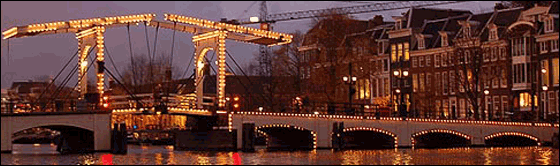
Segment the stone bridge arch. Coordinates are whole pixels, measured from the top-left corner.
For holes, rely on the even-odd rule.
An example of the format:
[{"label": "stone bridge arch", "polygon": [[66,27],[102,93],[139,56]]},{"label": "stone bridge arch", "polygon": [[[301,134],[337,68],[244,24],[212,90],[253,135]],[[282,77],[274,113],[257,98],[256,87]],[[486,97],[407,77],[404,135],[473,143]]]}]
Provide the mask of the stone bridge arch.
[{"label": "stone bridge arch", "polygon": [[[267,149],[283,149],[287,148],[294,149],[317,149],[317,135],[316,131],[306,128],[288,124],[266,124],[255,127],[255,132],[266,136],[267,142]],[[304,135],[302,134],[307,132],[309,132],[311,139],[307,138],[308,144],[309,146],[306,148],[300,145],[295,147],[290,145],[282,145],[279,143],[291,143],[283,141],[289,141],[285,139],[292,139],[292,141],[297,140],[301,140]],[[274,132],[279,132],[278,128],[279,129],[287,129],[292,131],[282,132],[286,135],[278,135],[278,133],[271,133]],[[299,132],[298,134],[294,133],[290,134],[290,132],[295,132]],[[292,144],[295,142],[291,142]],[[300,142],[302,141],[297,141]]]},{"label": "stone bridge arch", "polygon": [[[447,144],[443,144],[443,146],[456,147],[459,146],[470,146],[472,143],[472,136],[453,130],[438,128],[430,129],[417,132],[411,135],[411,147],[420,147],[437,148],[442,147],[442,145],[435,145],[430,141],[442,143],[440,142],[447,142]],[[448,136],[453,136],[456,138],[463,138],[461,139],[456,139]]]},{"label": "stone bridge arch", "polygon": [[[352,135],[348,135],[352,132],[369,132],[378,133],[382,135],[381,137],[385,137],[385,140],[387,140],[387,136],[388,137],[392,138],[391,143],[393,148],[397,148],[398,146],[398,136],[394,133],[390,131],[379,128],[371,127],[363,127],[359,126],[361,127],[352,127],[344,128],[343,131],[345,134],[345,147],[353,148],[351,147],[351,142],[353,141],[362,141],[360,143],[364,144],[363,140],[364,141],[367,141],[368,137],[364,139],[363,135],[355,134],[353,140],[348,139],[352,139]],[[360,145],[363,147],[368,147],[379,148],[383,146],[374,146]],[[378,143],[380,139],[375,139],[375,141],[369,141],[369,143]],[[362,139],[360,140],[360,136]]]},{"label": "stone bridge arch", "polygon": [[539,138],[526,133],[513,131],[506,131],[504,132],[499,132],[484,136],[484,142],[486,146],[539,146],[541,145],[540,140]]},{"label": "stone bridge arch", "polygon": [[[4,152],[12,150],[12,137],[14,133],[27,129],[37,127],[50,128],[61,132],[61,134],[73,132],[74,133],[80,133],[81,137],[90,139],[93,143],[92,150],[99,151],[109,151],[111,143],[111,113],[60,113],[58,114],[16,115],[5,115],[1,116],[2,130],[2,151]],[[73,138],[71,134],[65,134],[71,136],[67,138]]]}]

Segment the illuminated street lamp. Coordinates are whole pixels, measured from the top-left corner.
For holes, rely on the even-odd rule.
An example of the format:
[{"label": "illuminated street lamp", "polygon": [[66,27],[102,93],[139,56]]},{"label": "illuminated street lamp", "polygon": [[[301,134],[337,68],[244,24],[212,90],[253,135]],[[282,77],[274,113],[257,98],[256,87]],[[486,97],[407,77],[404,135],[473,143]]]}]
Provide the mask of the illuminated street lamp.
[{"label": "illuminated street lamp", "polygon": [[256,23],[254,22],[259,22],[259,18],[257,17],[250,17],[250,22]]},{"label": "illuminated street lamp", "polygon": [[349,75],[347,76],[343,76],[343,82],[347,84],[348,86],[348,94],[349,108],[350,110],[348,111],[352,112],[352,96],[355,92],[355,90],[352,86],[356,83],[358,77],[352,76],[352,63],[349,63]]},{"label": "illuminated street lamp", "polygon": [[393,74],[398,81],[397,84],[398,84],[398,88],[394,91],[398,94],[400,94],[400,98],[398,106],[398,111],[403,118],[403,120],[406,120],[406,110],[404,100],[404,93],[405,92],[401,93],[402,86],[403,86],[401,82],[403,82],[404,78],[405,80],[409,74],[410,73],[406,70],[405,70],[401,72],[400,70],[396,70],[392,72],[394,73]]}]

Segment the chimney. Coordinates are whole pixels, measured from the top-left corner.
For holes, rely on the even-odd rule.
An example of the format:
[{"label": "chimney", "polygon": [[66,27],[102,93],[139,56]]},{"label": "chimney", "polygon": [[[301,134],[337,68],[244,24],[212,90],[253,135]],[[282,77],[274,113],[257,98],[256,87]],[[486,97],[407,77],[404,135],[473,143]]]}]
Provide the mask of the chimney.
[{"label": "chimney", "polygon": [[381,15],[375,15],[373,19],[374,26],[377,26],[383,24],[383,16]]}]

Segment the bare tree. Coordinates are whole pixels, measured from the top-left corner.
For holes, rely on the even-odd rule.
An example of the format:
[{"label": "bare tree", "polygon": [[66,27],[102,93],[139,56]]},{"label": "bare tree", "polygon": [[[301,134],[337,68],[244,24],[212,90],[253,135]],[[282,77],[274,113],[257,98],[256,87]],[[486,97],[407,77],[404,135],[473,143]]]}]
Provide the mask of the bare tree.
[{"label": "bare tree", "polygon": [[[481,107],[479,99],[482,99],[483,89],[482,87],[484,79],[493,79],[494,76],[490,70],[484,70],[484,64],[483,60],[485,52],[479,40],[472,38],[461,38],[456,40],[456,45],[454,53],[456,58],[453,58],[454,68],[454,80],[459,89],[458,92],[459,96],[462,96],[467,99],[468,104],[472,107],[475,120],[480,120],[480,116],[481,112],[479,112]],[[485,119],[485,114],[482,114],[482,118]]]}]

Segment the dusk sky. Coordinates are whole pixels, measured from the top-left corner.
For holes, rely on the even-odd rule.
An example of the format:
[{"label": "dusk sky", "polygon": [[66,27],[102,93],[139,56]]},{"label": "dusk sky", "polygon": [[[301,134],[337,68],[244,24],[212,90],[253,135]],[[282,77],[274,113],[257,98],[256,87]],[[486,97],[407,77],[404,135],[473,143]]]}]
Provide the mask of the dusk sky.
[{"label": "dusk sky", "polygon": [[[92,1],[82,2],[40,1],[36,2],[28,1],[19,2],[15,1],[1,1],[1,13],[2,19],[1,30],[4,31],[14,26],[22,26],[30,24],[77,19],[136,14],[152,13],[156,14],[156,20],[164,21],[164,13],[170,13],[217,21],[221,18],[233,19],[238,18],[247,18],[251,16],[258,16],[260,2],[248,1],[209,1],[197,1],[193,2],[183,1],[176,2],[168,1],[161,2],[133,1],[104,1],[98,2]],[[77,41],[74,34],[56,34],[13,39],[9,39],[9,57],[8,53],[8,40],[2,40],[1,57],[1,83],[2,89],[9,88],[13,81],[21,81],[44,75],[56,75],[77,49]],[[130,59],[128,36],[126,27],[110,28],[105,32],[105,43],[120,72]],[[293,11],[319,9],[335,7],[362,5],[375,2],[349,2],[335,1],[325,2],[283,1],[269,1],[267,5],[269,14]],[[176,33],[173,65],[180,68],[181,73],[186,69],[194,49],[191,40],[192,34],[182,33]],[[258,49],[256,45],[226,41],[226,48],[240,65],[249,63]],[[130,26],[132,44],[134,56],[147,55],[147,46],[144,25]],[[303,20],[279,22],[273,25],[274,31],[288,33],[298,30],[305,32],[310,28],[311,19],[301,19]],[[475,13],[492,8],[497,1],[483,1],[479,2],[467,2],[449,5],[433,6],[437,8],[447,8],[469,10]],[[157,57],[162,53],[170,54],[173,31],[166,29],[159,29],[157,45]],[[366,20],[371,18],[375,15],[383,15],[386,21],[392,21],[391,17],[406,11],[406,9],[355,15],[357,19]],[[155,36],[155,28],[148,27],[149,48],[153,51]],[[114,68],[106,56],[106,67],[114,73]],[[75,75],[66,86],[73,86],[78,79]],[[61,80],[70,72],[68,67],[57,80]],[[228,56],[227,64],[234,65]],[[190,71],[185,77],[189,76],[193,68],[191,63]],[[76,59],[70,66],[78,63]],[[253,27],[257,25],[247,25]],[[94,69],[90,69],[91,74]]]}]

